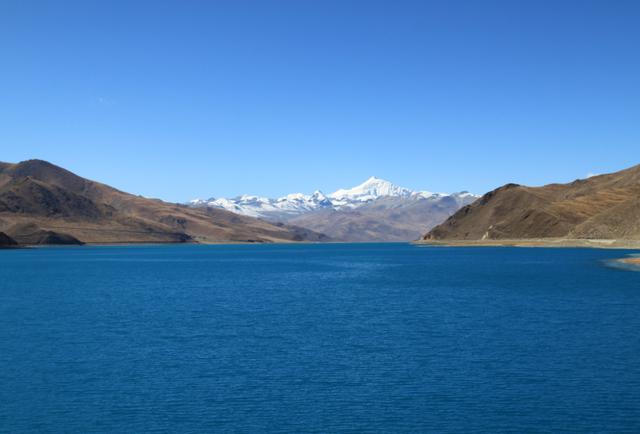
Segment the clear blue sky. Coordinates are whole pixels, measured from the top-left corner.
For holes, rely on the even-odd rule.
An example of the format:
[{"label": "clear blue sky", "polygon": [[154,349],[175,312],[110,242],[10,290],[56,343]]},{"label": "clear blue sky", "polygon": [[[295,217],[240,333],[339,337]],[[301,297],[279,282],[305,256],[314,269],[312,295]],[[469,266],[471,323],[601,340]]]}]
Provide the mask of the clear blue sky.
[{"label": "clear blue sky", "polygon": [[46,159],[83,175],[134,193],[175,201],[250,193],[274,196],[296,191],[331,190],[357,184],[373,174],[417,190],[485,192],[509,181],[535,185],[617,170],[640,163],[640,6],[638,1],[360,1],[86,1],[50,1],[4,0],[0,5],[0,160],[13,162],[31,158]]}]

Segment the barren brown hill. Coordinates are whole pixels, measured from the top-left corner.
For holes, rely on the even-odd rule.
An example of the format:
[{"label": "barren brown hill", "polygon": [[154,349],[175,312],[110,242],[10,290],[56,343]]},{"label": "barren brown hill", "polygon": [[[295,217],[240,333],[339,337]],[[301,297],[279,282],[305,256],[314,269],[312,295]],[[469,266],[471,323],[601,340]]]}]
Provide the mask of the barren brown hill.
[{"label": "barren brown hill", "polygon": [[26,244],[51,243],[126,243],[149,242],[277,242],[321,239],[321,235],[285,226],[278,226],[252,218],[237,215],[223,210],[205,209],[196,209],[132,195],[97,182],[85,179],[50,163],[40,160],[30,160],[16,164],[0,163],[0,229],[14,239]]},{"label": "barren brown hill", "polygon": [[424,236],[424,240],[519,240],[552,238],[618,240],[640,240],[640,165],[622,171],[575,181],[568,184],[552,184],[541,187],[530,187],[513,184],[506,185],[486,194],[471,205],[466,206]]}]

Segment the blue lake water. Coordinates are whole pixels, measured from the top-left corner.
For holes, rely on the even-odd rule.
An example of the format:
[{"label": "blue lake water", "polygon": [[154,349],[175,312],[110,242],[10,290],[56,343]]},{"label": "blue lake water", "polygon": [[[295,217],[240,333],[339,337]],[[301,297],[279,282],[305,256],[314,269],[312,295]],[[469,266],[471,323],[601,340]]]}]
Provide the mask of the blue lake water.
[{"label": "blue lake water", "polygon": [[461,248],[418,247],[401,244],[320,245],[148,246],[26,249],[0,251],[0,432],[100,433],[105,432],[387,432],[640,432],[640,273],[609,268],[604,261],[632,252],[589,249]]}]

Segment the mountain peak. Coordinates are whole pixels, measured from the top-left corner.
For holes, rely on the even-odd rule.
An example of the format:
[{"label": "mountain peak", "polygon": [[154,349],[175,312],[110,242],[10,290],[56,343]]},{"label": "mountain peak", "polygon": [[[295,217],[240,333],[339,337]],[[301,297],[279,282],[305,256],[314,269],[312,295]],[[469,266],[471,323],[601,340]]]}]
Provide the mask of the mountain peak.
[{"label": "mountain peak", "polygon": [[36,159],[32,159],[13,164],[3,164],[2,171],[16,179],[25,178],[30,178],[35,180],[52,184],[77,192],[83,192],[90,181],[83,178],[63,168],[44,160]]},{"label": "mountain peak", "polygon": [[398,196],[402,197],[409,196],[412,192],[411,190],[394,184],[389,181],[372,176],[364,182],[357,186],[350,189],[340,189],[329,195],[330,198],[340,200],[346,199],[366,202],[384,196]]},{"label": "mountain peak", "polygon": [[323,193],[322,191],[318,190],[317,190],[310,196],[313,198],[317,200],[327,200],[327,198]]}]

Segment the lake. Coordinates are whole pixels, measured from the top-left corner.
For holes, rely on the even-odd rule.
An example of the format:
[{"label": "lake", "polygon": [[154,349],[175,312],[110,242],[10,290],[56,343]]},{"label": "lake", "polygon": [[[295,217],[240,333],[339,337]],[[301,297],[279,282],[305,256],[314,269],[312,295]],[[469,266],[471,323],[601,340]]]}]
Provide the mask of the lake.
[{"label": "lake", "polygon": [[200,245],[65,247],[0,251],[0,432],[100,433],[297,432],[612,432],[640,432],[640,273],[606,267],[606,261],[633,252],[595,249],[471,248],[418,247],[406,244],[305,244],[301,245]]}]

